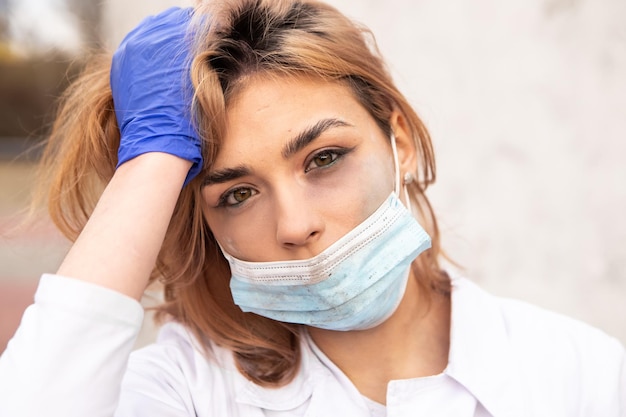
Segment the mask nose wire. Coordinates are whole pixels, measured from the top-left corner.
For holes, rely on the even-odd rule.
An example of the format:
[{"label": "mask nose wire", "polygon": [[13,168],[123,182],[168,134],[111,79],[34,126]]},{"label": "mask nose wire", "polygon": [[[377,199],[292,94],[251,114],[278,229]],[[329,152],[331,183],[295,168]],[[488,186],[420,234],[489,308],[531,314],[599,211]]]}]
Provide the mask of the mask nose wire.
[{"label": "mask nose wire", "polygon": [[[394,174],[395,178],[394,185],[394,192],[397,197],[401,196],[400,195],[401,180],[400,173],[399,161],[396,140],[395,135],[392,131],[391,138],[391,144],[393,156],[394,164]],[[405,183],[404,190],[405,203],[407,208],[410,213],[412,213],[411,202],[408,191],[408,188]]]}]

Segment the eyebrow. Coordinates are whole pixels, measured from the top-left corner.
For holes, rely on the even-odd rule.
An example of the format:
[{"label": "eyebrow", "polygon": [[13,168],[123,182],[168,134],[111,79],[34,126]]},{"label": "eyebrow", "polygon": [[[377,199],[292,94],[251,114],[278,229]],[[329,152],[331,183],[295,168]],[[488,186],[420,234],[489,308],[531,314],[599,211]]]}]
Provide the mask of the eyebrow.
[{"label": "eyebrow", "polygon": [[343,127],[352,126],[348,123],[338,119],[331,118],[318,121],[315,125],[306,129],[295,137],[285,145],[281,153],[284,159],[288,158],[302,149],[317,138],[326,131],[334,127]]},{"label": "eyebrow", "polygon": [[204,185],[218,184],[227,182],[250,174],[251,170],[246,166],[242,165],[234,168],[228,168],[221,170],[214,171],[207,174],[203,182]]}]

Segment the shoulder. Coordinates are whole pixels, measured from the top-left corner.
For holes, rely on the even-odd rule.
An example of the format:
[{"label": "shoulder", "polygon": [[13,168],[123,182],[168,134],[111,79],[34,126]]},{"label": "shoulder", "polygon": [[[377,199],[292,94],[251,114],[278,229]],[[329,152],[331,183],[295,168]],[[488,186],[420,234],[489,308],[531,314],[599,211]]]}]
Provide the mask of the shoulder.
[{"label": "shoulder", "polygon": [[621,362],[624,356],[624,347],[617,339],[594,327],[582,321],[519,300],[500,297],[493,297],[493,301],[499,308],[512,347],[518,347],[527,352],[537,353],[544,357],[553,354],[558,356],[550,358],[551,361],[566,362],[571,365],[576,363],[581,370],[586,368],[595,369]]},{"label": "shoulder", "polygon": [[218,409],[222,407],[216,401],[228,402],[229,397],[228,392],[234,392],[234,385],[241,376],[237,370],[230,351],[211,344],[205,347],[201,346],[188,329],[177,323],[167,323],[160,331],[156,342],[132,353],[122,387],[121,399],[118,411],[119,415],[170,415],[166,412],[176,411],[177,415],[196,416],[196,409]]},{"label": "shoulder", "polygon": [[[506,351],[507,362],[511,363],[524,392],[527,403],[543,405],[564,401],[563,406],[602,412],[619,409],[619,403],[624,401],[626,396],[625,364],[626,352],[623,345],[618,340],[583,322],[522,301],[491,295],[469,281],[461,278],[453,280],[454,289],[466,309],[471,306],[477,310],[474,317],[487,325],[489,333],[478,331],[486,340],[496,344]],[[479,322],[474,322],[474,326],[480,326]]]},{"label": "shoulder", "polygon": [[524,301],[492,295],[474,283],[464,278],[453,278],[453,286],[456,292],[460,293],[458,298],[471,299],[476,306],[480,305],[484,313],[497,314],[502,324],[505,335],[514,347],[517,343],[527,348],[535,346],[545,351],[551,351],[556,349],[599,352],[598,350],[615,353],[619,356],[624,354],[624,347],[617,339],[590,325],[579,320],[537,306]]},{"label": "shoulder", "polygon": [[137,350],[132,353],[129,362],[129,369],[141,368],[145,365],[156,365],[176,364],[177,368],[185,368],[190,367],[195,368],[204,364],[207,360],[204,355],[198,357],[198,354],[204,354],[203,349],[194,338],[190,331],[180,324],[174,323],[166,323],[159,331],[156,342]]},{"label": "shoulder", "polygon": [[570,398],[565,402],[574,403],[579,410],[586,410],[587,415],[609,415],[625,405],[626,397],[626,354],[623,346],[619,341],[600,330],[580,321],[521,301],[497,297],[496,302],[500,307],[507,332],[512,352],[519,365],[520,376],[528,385],[538,388],[533,395],[536,403],[546,403],[550,398]]}]

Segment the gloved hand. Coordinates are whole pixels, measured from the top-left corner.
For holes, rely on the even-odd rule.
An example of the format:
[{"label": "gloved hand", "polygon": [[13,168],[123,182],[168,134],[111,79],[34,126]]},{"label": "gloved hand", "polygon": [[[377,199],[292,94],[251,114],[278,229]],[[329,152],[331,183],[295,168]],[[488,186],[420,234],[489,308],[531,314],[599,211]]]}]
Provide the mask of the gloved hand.
[{"label": "gloved hand", "polygon": [[193,92],[189,72],[191,62],[190,51],[191,40],[186,34],[192,14],[192,9],[171,8],[159,14],[146,18],[126,36],[113,56],[110,79],[116,115],[121,135],[120,146],[118,152],[118,167],[125,162],[139,155],[149,152],[162,152],[172,154],[193,162],[192,166],[185,181],[185,185],[198,174],[202,167],[201,141],[192,123],[191,106]]}]

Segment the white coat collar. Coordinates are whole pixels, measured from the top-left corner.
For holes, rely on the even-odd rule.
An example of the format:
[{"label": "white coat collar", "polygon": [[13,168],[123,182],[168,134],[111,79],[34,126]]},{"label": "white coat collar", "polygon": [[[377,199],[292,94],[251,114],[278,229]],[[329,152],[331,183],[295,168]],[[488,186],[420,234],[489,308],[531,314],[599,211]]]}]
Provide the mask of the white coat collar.
[{"label": "white coat collar", "polygon": [[355,406],[363,411],[367,410],[356,388],[348,394],[350,398],[343,398],[347,401],[327,401],[336,395],[338,390],[342,390],[342,386],[337,379],[337,375],[320,362],[308,342],[308,338],[305,334],[300,342],[302,358],[300,370],[292,382],[279,388],[270,388],[262,387],[246,379],[243,375],[239,374],[236,383],[236,399],[238,403],[273,411],[288,411],[306,405],[306,411],[303,415],[307,417],[337,415],[354,415]]},{"label": "white coat collar", "polygon": [[[290,410],[298,407],[305,403],[311,396],[317,379],[315,373],[311,369],[312,364],[304,351],[300,368],[297,374],[289,384],[277,388],[263,387],[247,379],[240,372],[235,383],[236,387],[235,400],[239,403],[245,404],[265,409],[280,411]],[[301,344],[301,348],[305,349],[305,345]]]},{"label": "white coat collar", "polygon": [[[299,415],[307,417],[318,417],[333,415],[352,416],[356,412],[360,415],[364,415],[368,410],[359,392],[340,371],[328,367],[320,361],[312,349],[317,349],[310,341],[308,335],[304,334],[300,343],[302,356],[301,367],[298,373],[292,382],[279,388],[268,388],[262,387],[248,380],[239,373],[236,383],[236,399],[238,403],[273,411],[284,411],[293,410],[299,407],[306,407],[306,411]],[[341,401],[328,401],[332,398],[336,399],[339,392]],[[346,391],[346,386],[352,387],[354,389]]]}]

